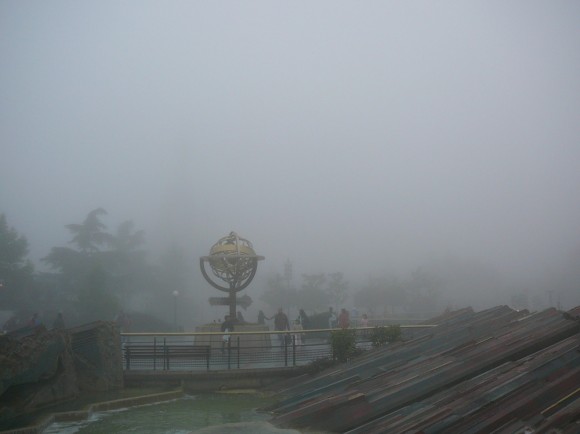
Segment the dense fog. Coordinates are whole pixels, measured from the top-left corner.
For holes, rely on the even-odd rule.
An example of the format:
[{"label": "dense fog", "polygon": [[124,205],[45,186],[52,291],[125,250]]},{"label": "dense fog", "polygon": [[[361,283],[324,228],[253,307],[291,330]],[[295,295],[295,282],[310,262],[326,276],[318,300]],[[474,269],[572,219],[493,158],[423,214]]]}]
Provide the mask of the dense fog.
[{"label": "dense fog", "polygon": [[[264,256],[253,284],[245,291],[254,301],[246,316],[254,318],[258,309],[275,310],[259,298],[291,262],[293,271],[285,286],[301,289],[304,275],[342,273],[348,296],[341,304],[356,307],[355,292],[378,282],[436,294],[433,311],[472,305],[477,309],[509,303],[524,293],[529,309],[580,305],[580,79],[580,3],[574,1],[370,2],[325,1],[271,2],[98,1],[92,2],[6,0],[0,3],[0,209],[10,226],[27,238],[36,273],[57,272],[44,260],[55,246],[73,247],[69,224],[81,224],[90,212],[100,207],[106,211],[99,218],[113,234],[122,222],[133,221],[135,231],[143,231],[147,262],[158,265],[175,253],[184,278],[171,284],[191,303],[180,307],[181,322],[191,325],[223,316],[224,308],[208,307],[207,297],[221,295],[202,280],[198,261],[218,239],[233,231],[252,242],[257,253]],[[128,310],[148,308],[134,295],[119,302]],[[158,290],[170,293],[163,277],[156,275]],[[170,296],[163,315],[172,316]],[[391,313],[404,313],[404,306],[391,309]]]}]

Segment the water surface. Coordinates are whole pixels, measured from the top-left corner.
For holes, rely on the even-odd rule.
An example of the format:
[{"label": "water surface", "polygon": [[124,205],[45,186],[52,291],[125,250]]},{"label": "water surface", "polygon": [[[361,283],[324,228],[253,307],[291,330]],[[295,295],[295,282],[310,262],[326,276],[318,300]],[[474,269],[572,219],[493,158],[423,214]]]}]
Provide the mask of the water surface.
[{"label": "water surface", "polygon": [[185,434],[199,430],[204,433],[226,433],[231,432],[252,434],[285,433],[299,433],[293,430],[279,430],[264,422],[271,418],[269,414],[254,410],[269,404],[270,400],[265,396],[258,394],[240,394],[214,393],[187,397],[167,402],[144,405],[119,410],[95,413],[89,420],[80,422],[54,423],[46,430],[44,434],[100,434],[105,433],[116,434],[125,433],[160,434]]}]

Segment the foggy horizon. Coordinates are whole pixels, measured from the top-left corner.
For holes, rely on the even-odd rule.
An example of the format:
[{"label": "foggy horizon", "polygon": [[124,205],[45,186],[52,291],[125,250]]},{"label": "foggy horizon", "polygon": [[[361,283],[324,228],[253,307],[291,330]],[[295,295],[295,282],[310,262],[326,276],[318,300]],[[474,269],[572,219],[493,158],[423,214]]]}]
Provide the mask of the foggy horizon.
[{"label": "foggy horizon", "polygon": [[[102,219],[112,233],[126,219],[145,232],[152,261],[174,244],[182,246],[194,260],[191,268],[200,279],[198,259],[220,238],[233,231],[252,242],[257,253],[267,258],[259,264],[257,283],[292,261],[297,281],[302,273],[343,272],[352,287],[372,275],[392,274],[404,277],[417,268],[456,263],[500,275],[503,288],[550,285],[554,278],[580,264],[580,121],[580,26],[580,3],[571,1],[461,2],[246,2],[22,2],[8,0],[0,3],[0,212],[6,215],[8,224],[29,240],[30,258],[40,272],[49,268],[39,260],[71,239],[64,225],[82,222],[90,211],[101,206],[109,213]],[[580,279],[567,283],[564,304],[569,307],[580,304]],[[472,288],[451,290],[467,299],[484,299],[477,281]],[[510,294],[490,291],[489,305],[504,303]],[[246,291],[255,301],[263,288],[252,284]]]}]

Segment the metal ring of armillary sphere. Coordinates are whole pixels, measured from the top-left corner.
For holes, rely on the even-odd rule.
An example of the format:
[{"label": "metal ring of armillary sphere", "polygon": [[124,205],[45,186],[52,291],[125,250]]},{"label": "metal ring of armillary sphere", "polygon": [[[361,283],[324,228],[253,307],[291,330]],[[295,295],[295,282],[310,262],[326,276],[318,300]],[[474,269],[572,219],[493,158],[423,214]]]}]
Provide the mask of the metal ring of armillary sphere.
[{"label": "metal ring of armillary sphere", "polygon": [[[235,232],[231,232],[228,236],[222,238],[211,247],[209,256],[204,256],[200,258],[200,268],[205,279],[215,288],[225,292],[229,292],[233,291],[238,292],[244,289],[250,284],[256,273],[258,261],[265,258],[256,254],[250,241],[240,237]],[[222,286],[209,276],[204,265],[208,263],[215,278],[216,278],[228,284],[228,286]]]}]

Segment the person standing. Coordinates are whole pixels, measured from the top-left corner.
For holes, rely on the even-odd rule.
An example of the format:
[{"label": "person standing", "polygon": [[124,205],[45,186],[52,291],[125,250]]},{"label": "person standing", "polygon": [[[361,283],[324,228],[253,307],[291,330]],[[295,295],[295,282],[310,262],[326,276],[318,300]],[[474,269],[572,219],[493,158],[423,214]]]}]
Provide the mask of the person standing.
[{"label": "person standing", "polygon": [[369,322],[367,314],[365,314],[367,313],[363,314],[361,319],[359,323],[359,327],[367,327],[369,326]]},{"label": "person standing", "polygon": [[237,316],[236,320],[237,324],[245,324],[245,320],[241,311],[237,311]]},{"label": "person standing", "polygon": [[[369,326],[369,322],[367,314],[365,312],[357,325],[362,328],[368,328]],[[360,333],[361,336],[365,338],[369,336],[371,332],[367,329],[366,330],[362,330]]]},{"label": "person standing", "polygon": [[224,352],[225,348],[226,345],[230,343],[230,339],[231,337],[229,333],[233,332],[234,330],[234,323],[231,319],[230,315],[226,315],[224,318],[224,322],[221,325],[221,332],[225,334],[222,337],[222,353]]},{"label": "person standing", "polygon": [[345,329],[349,327],[350,323],[350,319],[349,312],[344,308],[342,308],[338,320],[338,324],[340,328]]},{"label": "person standing", "polygon": [[305,311],[301,308],[299,311],[299,319],[300,323],[303,328],[303,329],[307,329],[309,326],[308,321],[309,319]]},{"label": "person standing", "polygon": [[294,340],[294,344],[298,347],[302,345],[302,333],[303,329],[302,324],[301,324],[299,319],[296,319],[292,327]]},{"label": "person standing", "polygon": [[31,318],[28,323],[28,326],[33,328],[38,327],[41,325],[42,325],[39,315],[36,311]]},{"label": "person standing", "polygon": [[329,307],[329,313],[328,324],[328,328],[332,329],[336,327],[337,318],[335,312],[334,312],[332,307]]},{"label": "person standing", "polygon": [[258,324],[261,325],[265,325],[265,320],[269,320],[272,318],[267,318],[262,310],[260,310],[258,314]]},{"label": "person standing", "polygon": [[54,321],[53,324],[53,329],[57,330],[61,330],[65,329],[65,325],[63,316],[62,312],[58,312],[57,316]]},{"label": "person standing", "polygon": [[[288,318],[281,307],[278,310],[278,311],[274,317],[274,326],[276,331],[282,331],[289,330],[289,323]],[[282,347],[284,347],[286,342],[286,335],[280,332],[278,335],[279,342]]]}]

